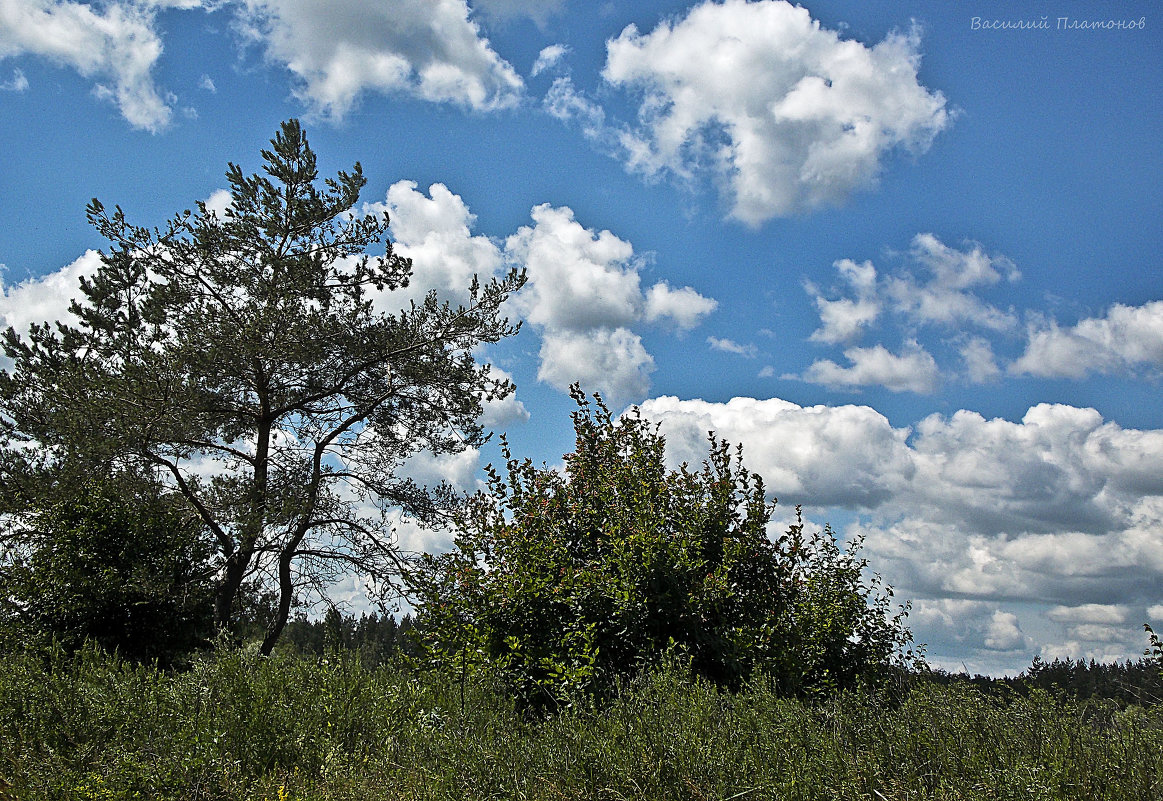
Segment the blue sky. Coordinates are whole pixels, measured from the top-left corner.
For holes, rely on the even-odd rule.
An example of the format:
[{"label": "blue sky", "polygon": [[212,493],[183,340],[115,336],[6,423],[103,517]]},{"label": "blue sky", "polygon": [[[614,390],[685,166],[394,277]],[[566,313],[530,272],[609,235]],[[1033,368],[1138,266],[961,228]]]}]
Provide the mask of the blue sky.
[{"label": "blue sky", "polygon": [[[120,204],[135,222],[153,226],[198,200],[220,202],[228,160],[256,170],[261,149],[286,117],[302,118],[325,173],[363,162],[368,208],[390,211],[397,248],[415,261],[418,285],[448,291],[513,263],[529,268],[530,284],[511,303],[524,331],[486,354],[518,384],[516,398],[487,412],[520,453],[553,464],[570,448],[568,383],[603,392],[618,410],[634,403],[663,425],[675,460],[699,460],[708,428],[737,443],[779,498],[783,519],[800,503],[812,521],[864,539],[871,562],[913,604],[912,627],[936,665],[989,672],[1021,670],[1034,657],[1137,658],[1145,620],[1163,624],[1163,288],[1158,255],[1163,247],[1163,21],[1156,2],[812,2],[803,8],[774,0],[595,2],[576,0],[148,0],[81,3],[56,0],[0,0],[0,256],[4,321],[18,327],[59,315],[103,244],[83,221],[89,198]],[[443,461],[417,457],[408,469],[470,488],[493,449]],[[404,544],[440,548],[442,536],[403,525]]]}]

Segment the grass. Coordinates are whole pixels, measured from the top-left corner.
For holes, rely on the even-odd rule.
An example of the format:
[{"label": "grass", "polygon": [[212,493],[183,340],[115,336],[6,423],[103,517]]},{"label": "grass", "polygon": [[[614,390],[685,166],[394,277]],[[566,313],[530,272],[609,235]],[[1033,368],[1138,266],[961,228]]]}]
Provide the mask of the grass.
[{"label": "grass", "polygon": [[89,650],[72,659],[9,655],[0,666],[0,799],[262,799],[266,801],[327,801],[343,799],[499,799],[619,801],[623,799],[839,799],[891,801],[922,799],[1163,799],[1163,707],[1120,707],[1110,702],[1080,702],[1043,693],[991,695],[968,686],[922,683],[894,700],[850,693],[811,703],[779,697],[760,680],[732,695],[670,668],[642,676],[602,709],[568,709],[545,720],[528,720],[487,680],[451,677],[393,667],[366,670],[352,658],[308,660],[285,654],[265,660],[244,652],[219,654],[182,673],[164,673]]}]

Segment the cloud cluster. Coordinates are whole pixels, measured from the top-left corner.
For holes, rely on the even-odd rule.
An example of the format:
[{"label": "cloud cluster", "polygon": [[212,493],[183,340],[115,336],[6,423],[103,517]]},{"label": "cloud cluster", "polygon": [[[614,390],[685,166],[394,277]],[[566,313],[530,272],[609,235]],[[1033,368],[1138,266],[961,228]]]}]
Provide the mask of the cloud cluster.
[{"label": "cloud cluster", "polygon": [[[969,242],[961,249],[949,247],[930,233],[915,236],[898,272],[882,275],[871,261],[838,260],[834,263],[839,284],[827,291],[810,282],[804,284],[817,309],[820,324],[809,340],[830,346],[843,346],[849,365],[843,367],[830,359],[818,359],[799,375],[786,376],[837,388],[850,389],[873,385],[899,391],[930,393],[946,378],[954,377],[976,384],[994,381],[1004,375],[1081,379],[1094,374],[1133,375],[1144,370],[1156,376],[1163,366],[1163,301],[1151,301],[1139,307],[1115,304],[1105,313],[1066,327],[1036,311],[1026,311],[1023,351],[1002,368],[994,347],[1020,341],[1022,334],[1019,312],[990,303],[982,295],[993,287],[1021,279],[1017,267],[1006,257],[987,254],[980,244]],[[959,369],[939,367],[936,359],[918,339],[919,332],[937,332],[961,359]],[[893,329],[905,338],[898,353],[881,344],[866,346],[853,344],[877,330]]]},{"label": "cloud cluster", "polygon": [[513,68],[493,50],[472,19],[466,0],[386,0],[372,4],[351,0],[333,0],[325,4],[306,0],[244,0],[238,10],[240,28],[248,38],[262,45],[268,59],[287,68],[300,82],[295,93],[315,112],[334,119],[346,115],[362,91],[403,92],[433,102],[452,102],[478,111],[514,106],[521,96],[524,84]]},{"label": "cloud cluster", "polygon": [[[58,0],[0,0],[0,59],[28,55],[46,58],[94,80],[94,95],[114,102],[129,124],[154,133],[171,123],[176,96],[156,86],[153,74],[164,49],[156,19],[159,9],[228,10],[244,43],[257,45],[269,61],[287,70],[297,81],[294,91],[311,112],[333,119],[343,118],[364,92],[402,93],[433,102],[451,102],[478,111],[509,107],[520,101],[525,85],[512,66],[494,51],[473,20],[466,0],[385,0],[373,4],[344,0],[320,3],[309,0],[121,0],[97,4]],[[539,3],[537,8],[512,0],[494,0],[487,6],[498,13],[527,13],[539,18],[552,11],[552,4]],[[24,90],[29,82],[18,69],[3,89]],[[213,82],[205,75],[199,85],[213,92]]]},{"label": "cloud cluster", "polygon": [[385,202],[365,206],[365,212],[388,212],[396,252],[413,260],[414,276],[410,288],[381,299],[397,307],[434,289],[453,300],[464,300],[464,291],[475,274],[485,280],[511,265],[526,269],[529,283],[512,301],[514,311],[541,335],[538,378],[561,391],[576,381],[618,400],[642,397],[648,390],[653,361],[635,328],[644,323],[684,331],[696,327],[718,304],[689,287],[674,288],[662,280],[643,290],[641,272],[643,261],[635,255],[632,245],[609,231],[593,231],[576,220],[570,208],[539,205],[531,209],[532,225],[523,226],[501,243],[472,231],[476,220],[462,199],[440,184],[431,185],[426,196],[413,181],[399,181],[389,189]]},{"label": "cloud cluster", "polygon": [[1011,374],[1061,378],[1083,378],[1091,374],[1129,374],[1141,367],[1163,370],[1163,301],[1153,301],[1137,308],[1115,303],[1103,316],[1083,319],[1074,326],[1063,328],[1056,321],[1037,319],[1030,324],[1025,352],[1008,367]]},{"label": "cloud cluster", "polygon": [[[97,97],[114,102],[128,122],[135,127],[154,132],[166,128],[172,117],[173,98],[156,86],[152,74],[163,48],[155,23],[157,2],[109,2],[99,6],[66,0],[0,0],[0,59],[29,55],[41,57],[75,70],[83,77],[94,80],[93,92]],[[18,69],[10,88],[25,89],[29,82]]]},{"label": "cloud cluster", "polygon": [[707,431],[744,446],[745,462],[766,479],[769,491],[786,503],[802,503],[817,517],[828,518],[828,509],[843,508],[852,521],[844,533],[863,536],[874,565],[906,596],[923,600],[917,622],[919,637],[948,645],[954,642],[942,615],[962,623],[955,605],[967,601],[973,611],[956,641],[982,649],[985,665],[989,651],[1033,655],[1027,633],[1035,626],[1046,628],[1047,658],[1067,653],[1136,656],[1138,644],[1137,618],[1163,599],[1163,430],[1127,430],[1090,409],[1044,404],[1032,407],[1020,421],[988,420],[973,412],[929,416],[912,429],[895,428],[875,410],[863,406],[803,407],[776,399],[735,398],[724,404],[664,397],[649,400],[641,407],[646,417],[661,423],[673,461],[697,461],[705,456]]},{"label": "cloud cluster", "polygon": [[641,322],[668,323],[681,330],[693,328],[718,305],[689,287],[676,290],[663,280],[643,292],[641,285],[641,260],[635,257],[632,245],[608,231],[595,232],[578,222],[569,208],[543,204],[532,209],[533,225],[522,228],[505,241],[506,255],[528,269],[529,282],[516,301],[524,316],[543,335],[538,378],[561,390],[575,381],[620,400],[642,396],[648,391],[653,359],[632,327]]},{"label": "cloud cluster", "polygon": [[842,202],[853,192],[875,182],[887,154],[899,148],[923,152],[949,121],[945,97],[918,84],[919,38],[916,32],[894,33],[872,48],[822,27],[804,8],[781,0],[708,2],[693,7],[683,19],[666,21],[645,35],[632,25],[607,44],[608,58],[602,75],[609,84],[642,94],[638,123],[621,131],[619,144],[630,167],[650,175],[667,172],[680,177],[711,174],[729,197],[732,216],[748,224]]}]

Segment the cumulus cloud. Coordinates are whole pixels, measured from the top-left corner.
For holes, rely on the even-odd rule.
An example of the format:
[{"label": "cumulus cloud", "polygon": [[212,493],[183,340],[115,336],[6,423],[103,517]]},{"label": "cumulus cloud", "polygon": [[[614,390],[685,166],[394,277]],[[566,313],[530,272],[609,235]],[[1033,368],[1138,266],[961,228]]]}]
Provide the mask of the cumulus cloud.
[{"label": "cumulus cloud", "polygon": [[1137,307],[1115,304],[1103,316],[1083,319],[1073,327],[1062,328],[1056,322],[1037,320],[1030,324],[1025,352],[1009,367],[1010,373],[1043,377],[1080,379],[1092,374],[1128,374],[1143,366],[1156,370],[1163,368],[1163,301],[1154,301]]},{"label": "cumulus cloud", "polygon": [[[132,126],[152,132],[159,132],[172,120],[173,98],[155,85],[152,72],[164,48],[155,27],[156,3],[110,2],[99,5],[61,0],[0,0],[0,59],[28,55],[44,58],[75,70],[84,77],[95,81],[93,88],[95,96],[115,103],[122,115]],[[18,71],[13,88],[27,87],[27,82]]]},{"label": "cumulus cloud", "polygon": [[832,344],[851,341],[859,336],[865,328],[874,322],[881,312],[881,301],[877,296],[876,269],[869,260],[859,264],[849,259],[836,261],[835,266],[844,282],[855,294],[854,298],[827,299],[811,282],[806,287],[808,292],[814,295],[822,326],[811,335],[811,340]]},{"label": "cumulus cloud", "polygon": [[665,282],[657,283],[644,293],[641,287],[641,260],[635,256],[633,246],[607,230],[595,231],[577,222],[571,209],[543,204],[532,209],[533,225],[523,227],[505,241],[505,257],[527,268],[529,281],[515,301],[524,318],[540,330],[543,340],[538,378],[561,390],[577,380],[618,400],[640,396],[648,389],[654,361],[631,326],[640,322],[671,323],[681,329],[692,328],[717,305],[688,286],[675,291]]},{"label": "cumulus cloud", "polygon": [[808,367],[800,377],[807,382],[820,384],[833,388],[857,388],[867,386],[882,386],[894,392],[909,392],[929,394],[936,390],[939,383],[940,373],[934,358],[915,341],[908,342],[901,353],[893,353],[882,345],[849,348],[844,351],[845,358],[850,362],[850,366],[842,366],[829,359],[818,360]]},{"label": "cumulus cloud", "polygon": [[61,321],[73,324],[77,322],[69,310],[70,302],[81,295],[79,279],[91,277],[101,264],[100,253],[90,250],[73,262],[50,274],[13,284],[0,280],[0,331],[12,327],[21,335],[27,334],[30,325]]},{"label": "cumulus cloud", "polygon": [[729,0],[697,4],[683,19],[665,21],[645,35],[632,25],[608,43],[604,79],[614,86],[643,94],[637,125],[620,131],[621,150],[630,167],[650,175],[670,173],[681,178],[710,173],[720,184],[730,203],[732,216],[748,224],[842,202],[855,191],[874,183],[889,152],[899,148],[922,152],[950,121],[944,97],[917,82],[920,46],[917,32],[894,33],[872,48],[820,26],[805,9],[782,0]]},{"label": "cumulus cloud", "polygon": [[914,472],[913,457],[906,443],[907,431],[894,429],[885,417],[868,406],[804,407],[778,399],[735,398],[724,404],[665,396],[648,400],[640,406],[645,417],[660,424],[668,442],[668,455],[676,464],[684,462],[696,464],[705,458],[707,433],[712,431],[734,444],[744,444],[746,464],[764,477],[770,492],[790,503],[821,507],[876,508],[906,485]]},{"label": "cumulus cloud", "polygon": [[644,314],[646,322],[664,322],[670,320],[679,330],[689,330],[700,324],[704,318],[718,307],[718,301],[703,296],[690,287],[683,287],[677,290],[672,289],[666,281],[662,281],[652,286],[647,292]]},{"label": "cumulus cloud", "polygon": [[[398,309],[434,289],[453,302],[466,300],[466,290],[474,275],[484,280],[514,265],[526,269],[529,283],[510,301],[512,310],[542,335],[538,378],[561,390],[578,381],[617,400],[640,396],[646,393],[655,363],[633,327],[646,322],[682,331],[696,327],[718,304],[689,287],[674,288],[662,280],[643,291],[640,271],[644,263],[630,244],[608,231],[594,231],[577,222],[571,209],[543,204],[531,210],[532,224],[522,227],[503,242],[473,232],[476,220],[463,199],[441,184],[433,184],[425,194],[412,180],[393,183],[384,201],[365,205],[364,213],[389,213],[395,252],[412,259],[414,274],[409,286],[376,299],[382,308]],[[523,407],[510,413],[525,414]]]},{"label": "cumulus cloud", "polygon": [[898,272],[882,275],[871,261],[858,262],[843,258],[834,263],[840,284],[827,292],[812,282],[804,283],[817,308],[821,324],[809,339],[828,345],[853,343],[875,327],[893,329],[910,336],[899,354],[892,353],[883,345],[847,348],[844,353],[852,365],[844,368],[829,358],[815,362],[800,376],[805,380],[838,388],[881,384],[894,391],[933,392],[942,374],[933,356],[913,338],[919,330],[935,326],[947,332],[956,331],[961,340],[959,349],[964,365],[962,376],[972,383],[984,383],[1001,375],[989,340],[981,336],[969,336],[964,329],[976,328],[990,334],[1013,332],[1017,327],[1017,316],[1012,310],[1003,310],[983,300],[978,293],[1004,280],[1017,281],[1021,274],[1006,257],[988,255],[978,243],[968,242],[963,249],[950,248],[930,233],[916,234]]},{"label": "cumulus cloud", "polygon": [[597,328],[579,331],[567,330],[548,330],[543,333],[538,379],[564,391],[572,383],[578,382],[587,388],[598,389],[612,399],[643,396],[651,386],[649,377],[655,368],[653,359],[643,346],[640,336],[623,327],[611,328]]},{"label": "cumulus cloud", "polygon": [[270,61],[282,65],[300,80],[295,93],[319,115],[342,119],[363,92],[405,93],[433,102],[452,102],[476,110],[491,110],[516,105],[524,84],[511,65],[497,55],[471,18],[466,0],[386,0],[371,5],[357,0],[335,0],[325,4],[304,0],[245,0],[239,11],[239,27],[245,36],[261,45]]},{"label": "cumulus cloud", "polygon": [[1091,409],[1045,404],[1033,407],[1018,421],[988,419],[969,411],[930,416],[912,428],[897,428],[876,411],[863,406],[803,407],[777,399],[736,398],[724,403],[661,397],[642,404],[644,416],[661,424],[673,462],[697,462],[705,457],[707,431],[744,446],[745,463],[765,478],[770,492],[787,504],[804,504],[815,518],[826,519],[842,507],[845,537],[863,536],[870,561],[905,597],[918,599],[914,629],[938,654],[977,649],[977,664],[995,670],[1022,666],[1020,654],[1033,655],[1034,629],[1044,657],[1099,655],[1115,658],[1135,657],[1141,632],[1131,624],[1139,615],[1162,609],[1163,559],[1163,430],[1127,430]]}]

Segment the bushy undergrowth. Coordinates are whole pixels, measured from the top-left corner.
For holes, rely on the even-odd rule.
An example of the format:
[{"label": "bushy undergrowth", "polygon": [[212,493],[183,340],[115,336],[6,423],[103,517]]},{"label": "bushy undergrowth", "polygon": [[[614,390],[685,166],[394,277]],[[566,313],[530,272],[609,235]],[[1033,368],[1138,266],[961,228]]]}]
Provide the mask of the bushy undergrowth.
[{"label": "bushy undergrowth", "polygon": [[72,658],[11,655],[0,664],[0,772],[8,785],[0,795],[23,799],[424,799],[860,799],[1163,799],[1163,709],[1077,701],[1045,694],[990,696],[965,685],[940,686],[923,682],[890,698],[843,692],[814,704],[782,697],[765,680],[755,679],[735,693],[726,692],[672,665],[642,674],[602,708],[572,708],[542,720],[527,718],[482,673],[470,679],[385,666],[370,670],[343,656],[307,660],[286,654],[264,659],[240,651],[208,658],[186,673],[164,673],[87,650]]}]

